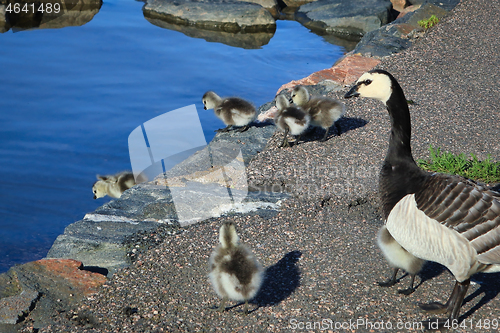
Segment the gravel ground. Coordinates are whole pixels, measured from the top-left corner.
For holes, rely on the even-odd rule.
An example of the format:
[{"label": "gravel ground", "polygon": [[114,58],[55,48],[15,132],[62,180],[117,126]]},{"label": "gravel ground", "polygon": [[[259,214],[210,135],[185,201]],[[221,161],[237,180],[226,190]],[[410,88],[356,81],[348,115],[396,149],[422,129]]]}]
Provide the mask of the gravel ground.
[{"label": "gravel ground", "polygon": [[[395,288],[380,288],[375,282],[389,278],[390,270],[375,243],[375,234],[382,224],[376,198],[377,174],[386,152],[389,127],[388,116],[382,105],[376,101],[356,99],[346,101],[347,117],[341,121],[342,135],[336,138],[332,133],[326,143],[316,142],[322,132],[312,133],[293,148],[277,149],[282,134],[274,135],[266,149],[250,163],[248,172],[251,185],[290,191],[294,196],[282,204],[282,211],[274,216],[235,216],[211,220],[185,229],[173,236],[162,232],[142,235],[142,242],[152,248],[138,254],[132,266],[119,272],[95,295],[79,307],[56,318],[53,325],[38,332],[137,332],[216,331],[239,332],[260,331],[279,332],[296,328],[301,331],[404,332],[427,316],[418,310],[416,303],[436,300],[446,301],[455,279],[438,264],[427,264],[417,280],[418,288],[411,296],[397,295],[397,288],[406,288],[409,277],[405,277]],[[498,65],[499,35],[496,25],[500,12],[500,3],[466,0],[407,51],[384,60],[379,67],[392,72],[415,105],[410,106],[414,131],[412,144],[415,158],[427,157],[429,144],[457,153],[476,153],[481,160],[489,153],[494,160],[500,160],[500,148],[496,139],[499,129]],[[264,286],[254,301],[255,310],[246,317],[241,314],[242,305],[221,314],[210,309],[220,303],[209,283],[207,273],[208,257],[218,242],[218,228],[225,219],[235,220],[242,241],[250,246],[266,269]],[[496,297],[500,290],[499,274],[477,274],[474,279],[461,311],[464,327],[456,332],[498,331],[500,299]],[[32,332],[28,316],[24,332]],[[333,96],[340,98],[347,89]]]}]

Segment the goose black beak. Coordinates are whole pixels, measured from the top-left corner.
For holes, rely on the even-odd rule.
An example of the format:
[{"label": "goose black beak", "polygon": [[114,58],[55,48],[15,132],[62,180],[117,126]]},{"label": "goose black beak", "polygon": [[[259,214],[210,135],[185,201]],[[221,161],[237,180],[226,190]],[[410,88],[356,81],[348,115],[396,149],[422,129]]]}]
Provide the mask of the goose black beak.
[{"label": "goose black beak", "polygon": [[207,110],[206,106],[204,106],[204,110]]},{"label": "goose black beak", "polygon": [[293,103],[293,100],[290,96],[289,101],[291,103]]},{"label": "goose black beak", "polygon": [[94,195],[93,199],[97,199],[98,198]]},{"label": "goose black beak", "polygon": [[357,91],[359,86],[360,85],[356,84],[344,95],[344,98],[358,97],[359,96],[359,92]]}]

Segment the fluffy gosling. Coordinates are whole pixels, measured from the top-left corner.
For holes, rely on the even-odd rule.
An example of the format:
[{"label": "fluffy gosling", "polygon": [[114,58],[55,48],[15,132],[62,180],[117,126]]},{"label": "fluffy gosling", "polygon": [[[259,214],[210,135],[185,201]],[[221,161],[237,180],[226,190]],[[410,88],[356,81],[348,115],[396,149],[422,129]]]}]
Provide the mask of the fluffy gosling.
[{"label": "fluffy gosling", "polygon": [[250,249],[239,242],[239,238],[236,232],[235,226],[233,222],[224,222],[220,228],[219,239],[220,243],[213,252],[209,261],[209,277],[215,291],[222,300],[219,309],[220,313],[225,310],[225,304],[229,298],[234,301],[245,301],[244,315],[248,314],[248,301],[256,295],[261,286],[263,279],[263,269]]},{"label": "fluffy gosling", "polygon": [[291,97],[293,103],[303,108],[311,117],[311,125],[323,128],[325,131],[324,137],[320,141],[326,141],[330,127],[335,124],[339,135],[341,134],[341,128],[337,121],[345,114],[345,105],[339,101],[328,97],[322,96],[311,97],[307,89],[303,86],[297,86],[292,90]]},{"label": "fluffy gosling", "polygon": [[389,263],[393,268],[393,272],[391,277],[388,281],[382,282],[378,282],[379,285],[383,287],[389,287],[394,285],[397,281],[396,277],[399,269],[403,270],[409,274],[411,278],[409,286],[407,289],[398,290],[399,294],[409,295],[415,291],[414,284],[415,277],[420,271],[425,261],[412,255],[397,243],[384,225],[379,231],[377,241],[380,249],[382,250],[383,254]]},{"label": "fluffy gosling", "polygon": [[123,192],[128,189],[136,185],[133,173],[125,171],[115,175],[101,176],[97,174],[97,181],[93,185],[94,199],[101,198],[107,195],[114,198],[120,198]]},{"label": "fluffy gosling", "polygon": [[279,147],[289,147],[290,145],[287,138],[289,131],[292,135],[297,136],[296,143],[298,143],[300,139],[301,134],[307,129],[310,123],[311,118],[302,108],[294,106],[290,106],[289,102],[283,95],[279,95],[276,99],[276,107],[278,108],[278,112],[275,117],[274,121],[278,129],[284,132],[284,137],[282,142]]},{"label": "fluffy gosling", "polygon": [[240,127],[239,132],[244,132],[249,128],[249,124],[256,118],[256,109],[252,104],[238,97],[234,97],[222,98],[212,91],[209,91],[204,94],[202,99],[205,111],[213,108],[216,116],[223,121],[226,126],[225,128],[216,130],[216,132],[228,132],[232,126]]}]

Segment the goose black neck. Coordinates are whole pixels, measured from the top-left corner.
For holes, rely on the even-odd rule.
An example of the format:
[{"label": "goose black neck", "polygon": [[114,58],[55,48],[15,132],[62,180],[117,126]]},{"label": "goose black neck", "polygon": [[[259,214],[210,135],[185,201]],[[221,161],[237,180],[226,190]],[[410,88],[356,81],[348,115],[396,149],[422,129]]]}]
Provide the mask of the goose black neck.
[{"label": "goose black neck", "polygon": [[387,108],[390,116],[391,124],[391,131],[389,143],[389,149],[386,157],[386,161],[393,165],[401,164],[403,162],[415,164],[412,155],[410,142],[411,140],[411,123],[409,110],[406,98],[402,89],[396,80],[391,75],[392,87],[392,93],[386,103]]},{"label": "goose black neck", "polygon": [[390,116],[391,124],[391,131],[388,152],[381,170],[379,181],[379,188],[384,218],[388,217],[392,209],[402,198],[408,194],[416,193],[425,179],[427,174],[418,167],[413,158],[410,145],[411,135],[411,126],[410,115],[406,99],[402,89],[394,78],[390,76],[392,83],[392,92],[386,104]]}]

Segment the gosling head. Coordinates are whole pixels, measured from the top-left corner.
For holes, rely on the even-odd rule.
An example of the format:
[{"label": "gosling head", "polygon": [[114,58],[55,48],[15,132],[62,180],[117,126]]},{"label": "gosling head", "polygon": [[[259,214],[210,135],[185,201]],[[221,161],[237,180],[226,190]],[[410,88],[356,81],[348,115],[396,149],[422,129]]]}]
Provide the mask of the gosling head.
[{"label": "gosling head", "polygon": [[289,101],[287,99],[284,95],[280,95],[276,97],[276,106],[279,111],[282,111],[289,107],[290,105]]},{"label": "gosling head", "polygon": [[310,96],[308,90],[303,86],[295,86],[291,93],[291,101],[295,104],[301,106],[305,104],[310,100]]},{"label": "gosling head", "polygon": [[102,180],[99,180],[94,183],[92,188],[94,195],[94,199],[101,198],[107,195],[107,186],[106,182]]},{"label": "gosling head", "polygon": [[236,232],[236,228],[234,223],[232,222],[224,222],[220,228],[219,240],[222,247],[226,249],[229,248],[238,246],[239,238]]},{"label": "gosling head", "polygon": [[393,90],[393,86],[392,81],[395,80],[391,74],[383,70],[373,70],[363,74],[357,81],[353,87],[345,94],[344,98],[356,97],[361,96],[359,97],[371,98],[379,100],[386,104],[389,99],[391,95]]},{"label": "gosling head", "polygon": [[212,91],[208,91],[203,95],[202,100],[204,105],[204,109],[206,110],[211,109],[217,106],[219,103],[221,99],[216,93]]}]

